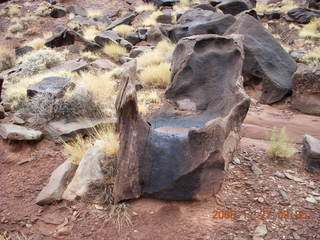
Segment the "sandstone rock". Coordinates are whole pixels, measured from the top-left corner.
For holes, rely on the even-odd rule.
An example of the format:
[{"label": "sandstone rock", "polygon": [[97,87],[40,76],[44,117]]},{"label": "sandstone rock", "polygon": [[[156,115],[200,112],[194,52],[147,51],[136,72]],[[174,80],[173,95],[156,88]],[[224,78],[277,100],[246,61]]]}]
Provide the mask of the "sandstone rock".
[{"label": "sandstone rock", "polygon": [[83,59],[79,58],[80,59],[75,59],[67,61],[60,65],[52,68],[49,70],[52,72],[58,72],[62,71],[69,72],[79,72],[86,69],[88,67],[88,63]]},{"label": "sandstone rock", "polygon": [[104,175],[102,170],[101,165],[106,159],[106,154],[102,151],[101,147],[101,143],[97,142],[85,153],[76,171],[72,180],[63,194],[62,198],[66,200],[72,201],[80,197],[80,198],[88,194],[88,189],[90,184],[96,181],[105,179],[105,175]]},{"label": "sandstone rock", "polygon": [[63,193],[66,189],[68,184],[71,180],[77,168],[77,165],[67,160],[56,169],[53,172],[50,177],[49,182],[42,190],[37,197],[36,202],[36,204],[40,205],[44,205],[53,203],[62,199],[62,195]]},{"label": "sandstone rock", "polygon": [[181,38],[194,35],[205,34],[222,34],[235,22],[235,18],[229,14],[225,14],[215,13],[211,11],[208,11],[200,9],[194,9],[186,12],[179,18],[177,22],[178,24],[168,29],[168,37],[174,42],[178,42]]},{"label": "sandstone rock", "polygon": [[320,10],[311,9],[307,8],[296,8],[289,11],[288,12],[286,18],[287,21],[300,23],[301,24],[306,24],[310,22],[313,18],[320,17]]},{"label": "sandstone rock", "polygon": [[293,85],[292,106],[295,108],[304,113],[315,115],[320,115],[320,66],[313,68],[307,66],[303,64],[299,64],[296,72],[293,77]]},{"label": "sandstone rock", "polygon": [[224,14],[226,14],[236,15],[246,10],[252,9],[254,7],[251,3],[250,1],[244,0],[224,0],[215,7],[219,8]]},{"label": "sandstone rock", "polygon": [[106,29],[107,30],[111,30],[115,27],[122,24],[131,24],[134,19],[135,19],[136,15],[135,13],[128,13],[128,14],[124,16],[113,21]]},{"label": "sandstone rock", "polygon": [[[241,74],[243,58],[243,52],[241,40],[236,37],[224,37],[216,35],[200,35],[182,39],[178,44],[173,55],[171,82],[165,94],[170,103],[151,115],[147,122],[140,116],[138,112],[135,86],[136,78],[136,61],[134,60],[125,65],[116,105],[118,117],[117,127],[120,133],[120,149],[116,164],[117,174],[114,189],[115,202],[137,198],[143,195],[170,200],[181,200],[204,199],[218,192],[223,181],[224,170],[232,159],[239,140],[239,133],[241,124],[247,113],[250,101],[244,94],[241,88]],[[196,107],[196,111],[188,112],[175,108],[178,100],[189,99]],[[228,71],[223,70],[228,66]]]},{"label": "sandstone rock", "polygon": [[303,146],[303,157],[306,162],[307,165],[307,169],[311,172],[313,172],[320,173],[320,140],[309,135],[305,135],[304,137]]},{"label": "sandstone rock", "polygon": [[[227,30],[225,34],[242,34],[244,37],[245,58],[243,68],[243,74],[245,78],[245,84],[250,85],[257,88],[258,100],[262,103],[267,104],[271,104],[281,100],[291,91],[292,85],[292,77],[296,69],[296,63],[282,47],[278,42],[268,31],[264,29],[260,22],[253,17],[244,13],[242,13],[237,16],[236,22]],[[258,83],[258,87],[255,85]]]},{"label": "sandstone rock", "polygon": [[62,96],[65,91],[69,88],[73,87],[74,85],[70,78],[58,77],[53,77],[55,76],[51,77],[47,77],[42,80],[41,81],[30,86],[27,90],[27,95],[28,97],[32,97],[36,95],[37,94],[45,93],[49,93],[53,95],[58,95]]},{"label": "sandstone rock", "polygon": [[42,132],[24,127],[12,124],[0,124],[0,136],[4,139],[21,141],[26,140],[34,141],[41,140],[43,136]]},{"label": "sandstone rock", "polygon": [[112,70],[118,66],[109,60],[107,59],[98,59],[93,62],[90,64],[94,67],[102,70],[106,70],[108,71]]},{"label": "sandstone rock", "polygon": [[76,119],[72,121],[63,119],[60,120],[52,121],[48,123],[48,124],[44,130],[53,140],[58,141],[61,139],[64,141],[68,141],[72,139],[77,135],[79,134],[86,135],[96,127],[101,124],[108,124],[116,122],[112,119],[108,120],[94,119]]}]

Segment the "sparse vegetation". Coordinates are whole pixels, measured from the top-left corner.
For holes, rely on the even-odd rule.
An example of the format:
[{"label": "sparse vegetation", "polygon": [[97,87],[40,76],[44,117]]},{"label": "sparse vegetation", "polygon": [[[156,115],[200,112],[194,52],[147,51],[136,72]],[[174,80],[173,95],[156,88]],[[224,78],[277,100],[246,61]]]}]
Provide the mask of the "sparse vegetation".
[{"label": "sparse vegetation", "polygon": [[50,15],[52,11],[51,6],[49,2],[44,1],[40,3],[38,7],[35,11],[35,15],[43,17],[49,16]]},{"label": "sparse vegetation", "polygon": [[151,104],[160,104],[161,102],[161,100],[158,94],[155,90],[150,90],[152,91],[139,91],[137,95],[138,103],[138,107],[140,114],[145,115],[148,113],[150,108]]},{"label": "sparse vegetation", "polygon": [[308,24],[304,25],[299,34],[299,36],[304,38],[311,39],[320,39],[320,18],[313,18]]},{"label": "sparse vegetation", "polygon": [[20,16],[21,14],[21,7],[19,5],[13,4],[11,5],[9,5],[8,8],[8,15],[11,17],[16,16]]},{"label": "sparse vegetation", "polygon": [[21,31],[25,30],[26,25],[25,25],[20,21],[15,23],[14,24],[9,26],[8,28],[8,32],[13,33],[21,32]]},{"label": "sparse vegetation", "polygon": [[96,26],[88,26],[90,27],[85,27],[83,30],[83,35],[85,39],[93,41],[95,37],[99,31]]},{"label": "sparse vegetation", "polygon": [[126,24],[123,24],[119,25],[112,30],[116,31],[121,37],[125,37],[128,33],[133,31],[134,29],[135,28],[131,26]]},{"label": "sparse vegetation", "polygon": [[151,65],[146,67],[140,72],[139,77],[142,83],[146,85],[146,86],[153,87],[166,88],[169,82],[170,78],[170,64],[165,62],[164,62],[157,65]]},{"label": "sparse vegetation", "polygon": [[126,54],[127,52],[126,48],[125,48],[120,45],[116,43],[109,43],[104,46],[103,51],[105,54],[117,61],[118,61],[120,57]]},{"label": "sparse vegetation", "polygon": [[266,2],[261,1],[257,2],[257,4],[255,10],[259,13],[263,13],[266,11],[270,11],[274,10],[279,11],[283,13],[287,13],[290,10],[294,8],[298,8],[299,6],[292,0],[283,0],[282,2],[274,4],[269,4]]},{"label": "sparse vegetation", "polygon": [[83,136],[79,135],[77,135],[72,141],[64,143],[64,152],[74,164],[79,164],[84,155],[89,148],[91,144],[91,142],[89,138],[85,139]]},{"label": "sparse vegetation", "polygon": [[282,128],[279,133],[274,129],[273,128],[272,133],[270,138],[270,142],[268,148],[268,152],[272,157],[275,160],[284,160],[288,159],[293,156],[296,150],[295,149],[290,143],[288,143],[286,135],[285,128]]},{"label": "sparse vegetation", "polygon": [[103,16],[103,12],[101,10],[97,9],[88,9],[86,10],[87,12],[88,17],[93,18],[97,18]]},{"label": "sparse vegetation", "polygon": [[301,60],[307,64],[311,66],[316,66],[320,64],[320,47],[316,47],[311,50],[307,52],[307,54],[303,56]]},{"label": "sparse vegetation", "polygon": [[0,72],[1,72],[5,70],[11,68],[15,65],[15,55],[13,50],[8,46],[3,45],[1,46],[0,47]]},{"label": "sparse vegetation", "polygon": [[156,11],[152,13],[146,18],[142,21],[142,25],[145,26],[153,26],[157,24],[157,18],[162,15],[164,14],[159,10],[157,11]]},{"label": "sparse vegetation", "polygon": [[119,136],[116,132],[115,126],[105,125],[103,125],[97,129],[96,130],[94,134],[94,139],[100,140],[103,142],[102,149],[106,154],[108,157],[115,158],[117,155],[119,148]]},{"label": "sparse vegetation", "polygon": [[125,204],[127,203],[121,203],[119,204],[110,205],[109,207],[108,218],[107,220],[110,221],[110,220],[114,222],[117,226],[118,231],[120,231],[123,226],[126,225],[132,225],[130,214],[129,214],[127,205]]},{"label": "sparse vegetation", "polygon": [[45,48],[45,39],[43,38],[36,38],[26,43],[27,46],[31,46],[34,50],[39,50]]},{"label": "sparse vegetation", "polygon": [[157,8],[156,7],[153,3],[147,3],[139,5],[135,8],[136,13],[137,12],[140,13],[148,11],[156,11]]}]

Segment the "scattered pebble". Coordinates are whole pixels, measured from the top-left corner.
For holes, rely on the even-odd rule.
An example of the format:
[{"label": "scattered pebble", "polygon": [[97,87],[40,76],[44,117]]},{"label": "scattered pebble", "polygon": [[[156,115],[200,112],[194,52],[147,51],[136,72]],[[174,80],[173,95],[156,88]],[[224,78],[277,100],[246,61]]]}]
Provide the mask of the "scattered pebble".
[{"label": "scattered pebble", "polygon": [[254,163],[252,163],[251,170],[257,175],[261,175],[263,173],[261,169]]}]

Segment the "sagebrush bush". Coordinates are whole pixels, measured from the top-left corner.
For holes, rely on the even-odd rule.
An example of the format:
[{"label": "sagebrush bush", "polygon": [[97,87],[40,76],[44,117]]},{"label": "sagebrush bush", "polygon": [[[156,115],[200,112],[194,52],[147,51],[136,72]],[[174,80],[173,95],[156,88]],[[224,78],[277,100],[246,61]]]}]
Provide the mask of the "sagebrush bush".
[{"label": "sagebrush bush", "polygon": [[13,50],[8,46],[3,45],[1,46],[0,47],[0,72],[1,72],[8,69],[13,67],[15,64],[15,54]]},{"label": "sagebrush bush", "polygon": [[278,133],[274,128],[272,131],[268,148],[268,152],[272,157],[275,160],[284,160],[288,159],[293,156],[296,150],[295,149],[290,143],[288,143],[286,135],[285,128],[282,128]]}]

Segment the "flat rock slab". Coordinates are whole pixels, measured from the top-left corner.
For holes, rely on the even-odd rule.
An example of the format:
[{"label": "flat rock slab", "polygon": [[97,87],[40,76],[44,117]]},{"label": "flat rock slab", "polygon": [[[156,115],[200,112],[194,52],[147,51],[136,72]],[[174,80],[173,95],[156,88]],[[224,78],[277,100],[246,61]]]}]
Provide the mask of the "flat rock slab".
[{"label": "flat rock slab", "polygon": [[11,140],[24,141],[22,140],[32,141],[41,140],[43,136],[43,133],[40,131],[35,130],[27,128],[22,126],[11,124],[0,124],[0,136],[4,139]]},{"label": "flat rock slab", "polygon": [[45,132],[53,139],[57,141],[61,140],[62,139],[64,141],[68,141],[75,137],[75,136],[79,134],[86,135],[96,127],[101,124],[108,124],[115,123],[115,119],[110,119],[109,121],[98,119],[100,120],[88,119],[76,119],[72,121],[68,121],[64,119],[61,120],[49,122],[45,129]]},{"label": "flat rock slab", "polygon": [[64,63],[60,65],[50,69],[51,72],[57,72],[61,71],[70,72],[78,72],[82,70],[84,70],[88,67],[88,63],[83,59],[79,58],[80,59],[75,59],[67,61]]},{"label": "flat rock slab", "polygon": [[65,161],[64,163],[60,165],[57,169],[55,169],[51,176],[49,180],[49,182],[42,190],[37,197],[36,202],[36,204],[41,205],[45,205],[53,203],[62,199],[62,195],[65,190],[66,189],[68,184],[71,180],[78,166],[70,161]]},{"label": "flat rock slab", "polygon": [[96,142],[95,145],[90,148],[84,155],[80,163],[72,180],[64,192],[62,196],[63,199],[71,201],[75,200],[78,197],[83,197],[89,194],[88,192],[90,185],[97,181],[100,181],[106,178],[103,172],[101,167],[103,162],[106,158],[106,154],[102,151],[100,142]]},{"label": "flat rock slab", "polygon": [[66,89],[74,85],[74,83],[72,83],[70,78],[58,77],[53,76],[51,77],[47,77],[35,84],[34,84],[27,89],[27,95],[28,97],[32,97],[36,95],[37,94],[46,94],[59,95],[63,94]]}]

